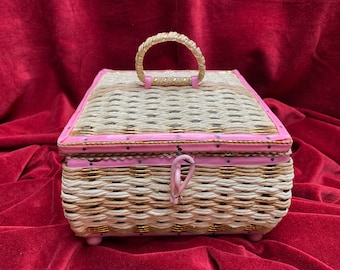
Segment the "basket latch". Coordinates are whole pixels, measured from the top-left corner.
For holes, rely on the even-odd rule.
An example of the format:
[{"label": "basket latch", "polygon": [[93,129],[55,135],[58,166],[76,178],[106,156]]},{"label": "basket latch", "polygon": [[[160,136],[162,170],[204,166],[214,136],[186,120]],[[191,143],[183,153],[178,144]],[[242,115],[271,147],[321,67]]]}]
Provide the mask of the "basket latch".
[{"label": "basket latch", "polygon": [[[170,201],[171,203],[178,204],[179,202],[179,198],[182,192],[185,188],[192,177],[194,173],[195,168],[195,164],[194,160],[190,155],[182,154],[178,156],[174,159],[174,160],[171,167],[171,182],[170,193],[171,191]],[[189,163],[190,164],[190,168],[188,173],[183,182],[181,179],[181,164],[183,164],[183,162]]]}]

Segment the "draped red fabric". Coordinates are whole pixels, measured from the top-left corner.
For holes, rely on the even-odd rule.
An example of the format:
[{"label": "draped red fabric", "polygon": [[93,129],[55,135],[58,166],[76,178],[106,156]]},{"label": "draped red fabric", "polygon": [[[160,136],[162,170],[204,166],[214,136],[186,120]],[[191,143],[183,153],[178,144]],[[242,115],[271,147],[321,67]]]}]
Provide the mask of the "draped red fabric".
[{"label": "draped red fabric", "polygon": [[[67,0],[12,1],[0,1],[0,248],[0,269],[310,269],[340,269],[340,146],[340,1],[336,0],[211,0],[114,1],[104,0],[73,1]],[[55,141],[99,70],[103,68],[134,70],[134,58],[137,48],[147,37],[163,31],[176,31],[187,35],[199,45],[206,59],[207,70],[238,69],[286,126],[294,139],[293,154],[295,173],[292,204],[288,214],[277,227],[258,242],[251,242],[241,235],[164,237],[106,238],[99,246],[88,246],[82,238],[75,237],[63,215],[60,198],[62,158],[59,154]],[[197,69],[194,58],[180,45],[168,43],[155,46],[147,54],[144,62],[147,69]]]}]

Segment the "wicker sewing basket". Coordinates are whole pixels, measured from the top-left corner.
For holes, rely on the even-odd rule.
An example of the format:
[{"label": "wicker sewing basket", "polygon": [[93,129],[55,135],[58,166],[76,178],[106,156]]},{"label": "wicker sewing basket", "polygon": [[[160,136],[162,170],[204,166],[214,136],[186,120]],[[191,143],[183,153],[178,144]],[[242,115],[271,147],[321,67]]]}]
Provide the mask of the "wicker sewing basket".
[{"label": "wicker sewing basket", "polygon": [[[61,153],[66,156],[63,166],[62,185],[62,203],[65,215],[76,235],[86,237],[89,244],[98,244],[103,236],[195,234],[242,233],[250,235],[254,241],[271,230],[286,214],[290,205],[293,174],[293,165],[290,156],[291,138],[282,124],[240,74],[237,70],[227,71],[206,71],[204,58],[196,44],[185,36],[174,32],[168,32],[149,37],[139,48],[136,57],[136,71],[101,70],[59,138],[58,145]],[[144,54],[156,43],[173,41],[183,44],[193,53],[198,63],[198,71],[148,71],[146,76],[143,69]]]}]

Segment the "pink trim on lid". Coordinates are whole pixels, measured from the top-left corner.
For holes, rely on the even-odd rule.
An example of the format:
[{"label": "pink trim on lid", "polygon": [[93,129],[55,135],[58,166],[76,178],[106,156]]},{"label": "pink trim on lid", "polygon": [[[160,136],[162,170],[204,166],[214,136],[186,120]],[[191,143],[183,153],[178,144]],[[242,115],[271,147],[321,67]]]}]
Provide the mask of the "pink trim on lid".
[{"label": "pink trim on lid", "polygon": [[290,135],[281,122],[277,117],[271,110],[258,94],[248,83],[238,70],[234,69],[236,70],[232,70],[232,71],[239,79],[244,85],[254,96],[258,102],[273,122],[277,129],[281,139],[291,139]]},{"label": "pink trim on lid", "polygon": [[[177,152],[176,146],[179,145],[187,152],[196,151],[213,151],[217,152],[228,151],[240,152],[244,151],[279,152],[288,151],[291,147],[291,141],[287,139],[286,144],[276,144],[273,141],[279,140],[279,135],[255,135],[235,134],[223,134],[219,135],[213,134],[189,133],[177,133],[175,134],[140,134],[118,135],[84,136],[75,136],[67,138],[63,143],[77,143],[74,145],[66,145],[60,144],[59,149],[61,153],[73,153],[116,152]],[[118,142],[110,144],[100,145],[100,142]],[[184,143],[191,140],[197,140],[197,143]],[[252,143],[253,140],[259,140],[260,143]],[[174,141],[171,145],[167,141]]]},{"label": "pink trim on lid", "polygon": [[104,237],[125,237],[146,236],[178,236],[209,235],[225,235],[244,234],[250,236],[250,235],[259,234],[263,235],[265,234],[256,230],[243,230],[245,231],[235,232],[207,232],[199,234],[192,232],[170,232],[163,234],[151,233],[147,232],[143,233],[130,233],[126,234],[110,233],[93,233],[86,236],[87,239],[92,238],[97,238],[93,240],[88,244],[90,244],[95,245],[101,242],[103,236]]},{"label": "pink trim on lid", "polygon": [[[103,159],[99,161],[83,158],[78,159],[68,158],[66,160],[68,167],[77,168],[116,167],[143,166],[165,166],[169,165],[173,163],[175,158],[157,156],[159,157],[130,157],[111,159]],[[215,157],[193,156],[196,165],[205,166],[229,166],[252,165],[273,165],[288,162],[290,158],[289,154],[282,156],[274,156],[252,157],[234,157],[230,156],[220,157]]]},{"label": "pink trim on lid", "polygon": [[113,70],[107,69],[103,69],[98,73],[90,87],[85,94],[82,100],[78,106],[76,110],[66,125],[58,139],[57,143],[60,144],[65,143],[67,142],[70,137],[71,139],[70,133],[75,124],[84,108],[86,104],[88,98],[92,91],[105,74],[109,72],[113,72]]}]

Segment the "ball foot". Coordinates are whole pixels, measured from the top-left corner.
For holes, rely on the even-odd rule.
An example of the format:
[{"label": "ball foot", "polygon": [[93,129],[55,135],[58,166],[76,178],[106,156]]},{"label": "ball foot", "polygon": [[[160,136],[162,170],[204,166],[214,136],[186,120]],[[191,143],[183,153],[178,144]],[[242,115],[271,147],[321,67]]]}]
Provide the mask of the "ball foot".
[{"label": "ball foot", "polygon": [[247,235],[248,240],[255,242],[259,241],[263,238],[263,234],[259,233],[255,233]]},{"label": "ball foot", "polygon": [[97,245],[101,243],[102,239],[102,237],[100,236],[90,236],[86,238],[87,244],[90,245]]}]

